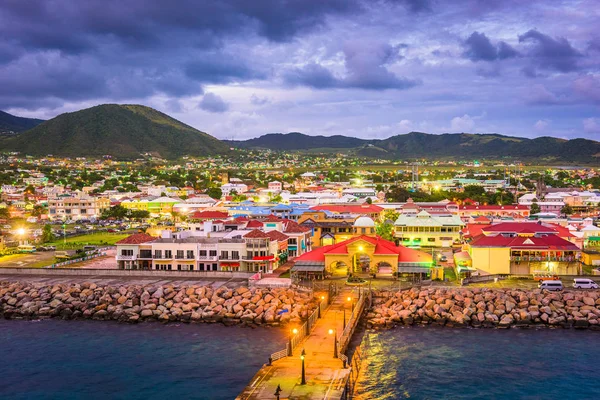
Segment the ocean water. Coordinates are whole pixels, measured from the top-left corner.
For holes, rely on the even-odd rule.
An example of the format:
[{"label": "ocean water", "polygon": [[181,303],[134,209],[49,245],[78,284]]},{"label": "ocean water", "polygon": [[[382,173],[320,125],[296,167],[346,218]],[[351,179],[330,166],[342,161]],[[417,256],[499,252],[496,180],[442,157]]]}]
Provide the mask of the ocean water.
[{"label": "ocean water", "polygon": [[216,399],[233,399],[249,382],[271,353],[285,347],[284,333],[280,330],[269,328],[250,329],[236,326],[228,327],[216,324],[166,325],[151,323],[133,325],[94,321],[67,321],[53,320],[31,321],[12,321],[0,320],[0,399]]},{"label": "ocean water", "polygon": [[367,331],[361,344],[370,354],[364,363],[358,386],[358,399],[522,399],[600,399],[600,332],[567,330],[522,330],[458,329],[423,327],[410,327],[375,333]]}]

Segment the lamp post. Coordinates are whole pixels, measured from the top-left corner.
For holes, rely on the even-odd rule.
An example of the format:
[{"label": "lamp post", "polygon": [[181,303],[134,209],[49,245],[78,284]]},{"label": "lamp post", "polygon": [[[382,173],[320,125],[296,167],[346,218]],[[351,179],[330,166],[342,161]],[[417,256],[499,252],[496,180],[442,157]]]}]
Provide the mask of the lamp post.
[{"label": "lamp post", "polygon": [[338,354],[337,339],[337,330],[335,329],[329,329],[328,333],[334,337],[334,358],[338,358]]},{"label": "lamp post", "polygon": [[289,338],[288,347],[288,356],[292,356],[293,351],[292,342],[293,337],[298,333],[298,330],[295,328],[294,327],[291,331]]},{"label": "lamp post", "polygon": [[301,356],[301,368],[302,366],[301,375],[301,385],[305,385],[306,384],[305,373],[305,362],[304,364],[305,358],[305,351],[306,350],[302,349]]},{"label": "lamp post", "polygon": [[278,385],[274,394],[275,395],[277,400],[280,400],[280,394],[282,390],[281,389],[280,385],[278,383]]},{"label": "lamp post", "polygon": [[346,318],[345,307],[343,310],[343,328],[345,328],[346,324]]},{"label": "lamp post", "polygon": [[350,295],[347,299],[348,302],[351,303],[351,310],[353,313],[354,309],[354,304],[353,299]]}]

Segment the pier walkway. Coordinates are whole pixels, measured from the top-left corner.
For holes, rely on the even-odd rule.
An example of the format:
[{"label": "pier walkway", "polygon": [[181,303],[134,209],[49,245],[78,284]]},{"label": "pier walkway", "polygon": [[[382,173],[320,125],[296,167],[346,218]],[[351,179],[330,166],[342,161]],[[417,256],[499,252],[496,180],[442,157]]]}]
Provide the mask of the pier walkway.
[{"label": "pier walkway", "polygon": [[[278,384],[281,388],[280,399],[342,399],[345,387],[351,371],[340,358],[334,357],[334,335],[337,335],[339,356],[347,344],[350,338],[343,338],[341,333],[346,332],[346,336],[356,326],[358,311],[352,314],[352,301],[356,304],[359,299],[356,291],[345,289],[332,299],[330,306],[326,308],[303,343],[295,347],[293,355],[273,361],[271,365],[265,364],[253,378],[250,383],[237,398],[241,400],[252,399],[273,399],[277,398],[275,394]],[[305,353],[305,370],[306,384],[301,384],[301,354],[303,349]],[[344,315],[344,309],[348,320],[345,330],[343,325]],[[348,296],[353,300],[348,302]],[[330,328],[334,333],[330,334]]]}]

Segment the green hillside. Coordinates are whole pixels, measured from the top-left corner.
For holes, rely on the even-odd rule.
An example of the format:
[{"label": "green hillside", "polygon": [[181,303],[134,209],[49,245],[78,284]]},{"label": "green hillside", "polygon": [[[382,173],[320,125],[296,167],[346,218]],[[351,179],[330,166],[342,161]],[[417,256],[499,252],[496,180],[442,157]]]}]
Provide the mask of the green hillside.
[{"label": "green hillside", "polygon": [[576,139],[568,140],[550,137],[542,137],[531,139],[493,134],[448,133],[439,135],[416,132],[393,136],[386,139],[375,139],[371,140],[342,136],[311,136],[295,132],[287,134],[270,134],[244,141],[230,141],[230,145],[241,148],[262,148],[283,151],[313,152],[317,150],[324,152],[338,151],[342,149],[347,153],[365,157],[393,159],[412,159],[417,158],[448,159],[497,158],[509,157],[527,160],[538,160],[550,163],[557,162],[572,162],[593,163],[600,161],[600,142],[586,139]]},{"label": "green hillside", "polygon": [[38,119],[20,117],[1,111],[0,112],[0,134],[9,134],[21,132],[32,128],[45,121],[44,120]]},{"label": "green hillside", "polygon": [[41,156],[51,154],[57,156],[96,156],[109,155],[121,159],[134,159],[147,152],[158,153],[161,157],[172,159],[185,155],[204,156],[228,152],[227,145],[215,138],[172,118],[165,114],[146,106],[134,105],[105,104],[75,112],[62,114],[14,137],[6,139],[0,144],[3,150],[18,151],[26,155]]}]

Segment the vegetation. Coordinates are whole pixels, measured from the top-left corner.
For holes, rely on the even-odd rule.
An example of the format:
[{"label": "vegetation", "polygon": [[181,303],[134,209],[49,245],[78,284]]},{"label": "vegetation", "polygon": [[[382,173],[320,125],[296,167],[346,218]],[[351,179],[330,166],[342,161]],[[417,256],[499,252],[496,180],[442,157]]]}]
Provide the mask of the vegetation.
[{"label": "vegetation", "polygon": [[542,137],[533,139],[505,136],[497,134],[471,134],[465,133],[436,135],[418,132],[413,132],[384,139],[368,140],[342,136],[310,136],[296,132],[285,134],[269,134],[249,140],[227,142],[233,146],[241,148],[259,148],[283,151],[301,151],[319,149],[325,153],[327,149],[335,151],[341,149],[352,150],[356,156],[388,158],[392,159],[439,158],[468,159],[485,157],[490,158],[504,158],[510,155],[511,158],[536,159],[552,162],[560,161],[593,163],[598,161],[598,154],[600,154],[600,142],[584,139],[567,140],[549,137]]},{"label": "vegetation", "polygon": [[5,133],[17,132],[21,132],[32,128],[38,125],[45,120],[28,118],[18,117],[2,111],[0,111],[0,134]]},{"label": "vegetation", "polygon": [[120,159],[132,159],[139,158],[141,153],[153,152],[165,158],[173,159],[185,155],[201,156],[228,153],[228,146],[212,136],[197,130],[151,108],[139,105],[127,105],[105,104],[71,113],[62,114],[14,137],[6,138],[1,144],[4,149],[19,151],[26,154],[37,156],[51,154],[59,156],[69,156],[73,157],[109,155]]},{"label": "vegetation", "polygon": [[120,205],[117,205],[105,210],[99,218],[104,220],[109,218],[122,219],[127,218],[136,220],[145,219],[150,217],[150,213],[146,210],[134,210],[128,209]]}]

